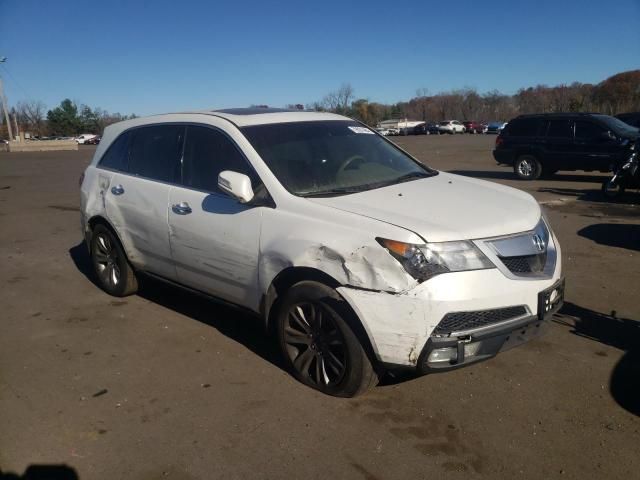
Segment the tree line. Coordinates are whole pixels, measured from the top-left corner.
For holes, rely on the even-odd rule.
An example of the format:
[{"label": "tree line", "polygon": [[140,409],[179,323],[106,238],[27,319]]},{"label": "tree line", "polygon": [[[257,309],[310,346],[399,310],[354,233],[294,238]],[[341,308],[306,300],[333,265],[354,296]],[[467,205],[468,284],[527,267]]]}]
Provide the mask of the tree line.
[{"label": "tree line", "polygon": [[[382,120],[397,118],[435,122],[448,119],[482,121],[507,121],[519,114],[565,112],[597,112],[613,115],[620,113],[640,110],[640,69],[616,74],[597,84],[574,83],[554,86],[540,85],[521,89],[512,95],[504,94],[496,90],[480,93],[471,87],[432,94],[425,88],[418,90],[415,97],[408,101],[391,104],[380,103],[356,97],[354,88],[348,83],[329,93],[319,101],[306,105],[307,109],[333,112],[353,117],[373,127]],[[72,136],[82,133],[101,133],[107,125],[136,116],[109,112],[65,99],[56,107],[48,111],[42,101],[22,101],[11,109],[11,118],[18,123],[20,130],[36,136]],[[0,121],[0,137],[7,138],[7,129],[2,115]],[[301,109],[303,105],[297,104],[287,107]]]},{"label": "tree line", "polygon": [[[100,108],[95,108],[82,104],[78,105],[70,99],[65,99],[56,107],[48,111],[44,102],[37,100],[20,101],[10,110],[10,116],[13,128],[17,124],[21,132],[27,132],[36,137],[55,136],[73,136],[83,133],[101,134],[106,126],[116,122],[137,117],[133,115],[123,115],[119,113],[112,113]],[[0,137],[6,138],[8,136],[4,116],[2,116],[0,127]]]},{"label": "tree line", "polygon": [[349,84],[344,84],[338,89],[328,94],[321,100],[307,105],[307,109],[334,112],[352,117],[372,126],[383,120],[395,118],[433,122],[450,119],[456,119],[462,121],[507,121],[520,114],[566,112],[597,112],[612,115],[625,112],[640,111],[640,69],[616,74],[597,84],[586,84],[577,82],[555,86],[540,85],[521,89],[511,96],[495,90],[481,94],[474,88],[464,88],[430,95],[428,89],[418,89],[416,96],[408,101],[391,104],[372,102],[367,99],[356,98],[354,88]]}]

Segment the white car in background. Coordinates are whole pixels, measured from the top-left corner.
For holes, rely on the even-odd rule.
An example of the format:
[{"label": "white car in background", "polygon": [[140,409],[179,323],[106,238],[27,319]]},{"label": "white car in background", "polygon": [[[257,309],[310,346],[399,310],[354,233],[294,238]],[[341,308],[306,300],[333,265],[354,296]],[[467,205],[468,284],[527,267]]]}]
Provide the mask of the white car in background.
[{"label": "white car in background", "polygon": [[[384,370],[409,369],[419,373],[448,370],[486,359],[537,336],[563,301],[560,245],[535,199],[525,192],[497,184],[430,169],[365,125],[337,114],[259,108],[168,114],[124,121],[107,127],[91,162],[80,179],[81,224],[98,285],[114,297],[136,293],[138,276],[144,274],[221,299],[255,314],[275,336],[286,364],[298,380],[329,395],[348,397],[357,395],[374,386]],[[521,369],[534,369],[523,362]]]},{"label": "white car in background", "polygon": [[98,135],[92,134],[83,134],[76,137],[75,136],[75,141],[79,144],[83,144],[88,140],[96,137]]},{"label": "white car in background", "polygon": [[439,122],[438,127],[439,131],[443,133],[455,134],[458,133],[465,133],[466,129],[462,123],[456,120],[449,120],[445,121]]}]

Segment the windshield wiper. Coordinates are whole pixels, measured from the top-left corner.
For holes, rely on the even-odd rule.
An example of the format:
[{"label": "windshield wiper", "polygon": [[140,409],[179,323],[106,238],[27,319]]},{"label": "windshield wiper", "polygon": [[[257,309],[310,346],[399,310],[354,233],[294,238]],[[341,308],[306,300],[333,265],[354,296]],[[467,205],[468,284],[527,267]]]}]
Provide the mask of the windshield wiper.
[{"label": "windshield wiper", "polygon": [[413,179],[420,178],[424,178],[432,176],[432,174],[425,172],[421,171],[417,171],[415,172],[411,172],[403,175],[393,180],[394,181],[388,184],[391,184],[400,183],[408,181]]},{"label": "windshield wiper", "polygon": [[361,192],[363,188],[359,187],[346,187],[344,188],[337,188],[325,190],[316,191],[300,192],[296,194],[302,197],[314,197],[325,196],[342,195]]}]

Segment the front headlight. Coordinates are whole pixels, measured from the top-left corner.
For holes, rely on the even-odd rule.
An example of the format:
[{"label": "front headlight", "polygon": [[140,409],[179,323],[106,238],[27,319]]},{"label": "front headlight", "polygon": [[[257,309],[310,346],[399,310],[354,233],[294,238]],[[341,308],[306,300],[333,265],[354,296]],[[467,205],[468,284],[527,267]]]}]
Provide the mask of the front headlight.
[{"label": "front headlight", "polygon": [[466,241],[431,243],[420,245],[406,243],[380,238],[375,239],[395,258],[401,263],[407,272],[420,282],[442,273],[494,268],[491,262],[473,243]]}]

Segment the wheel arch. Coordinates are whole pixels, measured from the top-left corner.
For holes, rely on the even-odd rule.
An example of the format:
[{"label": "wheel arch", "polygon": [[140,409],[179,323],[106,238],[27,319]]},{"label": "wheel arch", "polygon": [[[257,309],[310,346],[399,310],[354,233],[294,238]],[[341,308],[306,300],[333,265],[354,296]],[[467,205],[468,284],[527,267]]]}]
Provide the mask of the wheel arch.
[{"label": "wheel arch", "polygon": [[127,251],[126,247],[116,229],[104,216],[100,215],[95,215],[88,220],[87,225],[90,232],[85,232],[85,237],[90,253],[91,251],[91,237],[93,231],[97,225],[102,225],[109,230],[116,238],[120,244],[130,264],[129,255]]},{"label": "wheel arch", "polygon": [[260,305],[260,311],[266,330],[271,333],[275,333],[276,317],[279,303],[288,289],[299,282],[308,281],[316,282],[331,288],[334,292],[334,298],[343,302],[350,315],[347,319],[354,333],[360,342],[376,371],[380,371],[383,367],[380,363],[370,338],[361,320],[349,303],[336,289],[344,285],[323,271],[310,267],[295,267],[291,266],[284,269],[276,276],[263,296]]}]

